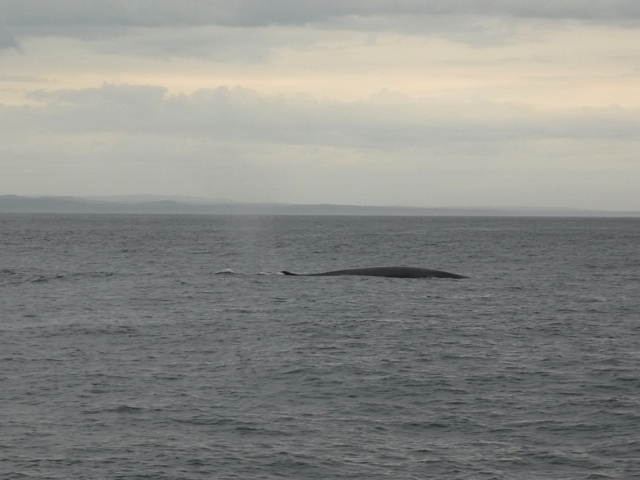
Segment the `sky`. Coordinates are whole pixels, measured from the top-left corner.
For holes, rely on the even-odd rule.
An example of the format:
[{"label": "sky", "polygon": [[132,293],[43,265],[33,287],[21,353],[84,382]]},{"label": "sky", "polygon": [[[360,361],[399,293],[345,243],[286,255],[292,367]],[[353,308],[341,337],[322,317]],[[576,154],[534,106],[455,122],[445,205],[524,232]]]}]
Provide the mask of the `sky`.
[{"label": "sky", "polygon": [[438,207],[547,207],[640,211],[640,2],[636,0],[58,0],[0,0],[0,195],[185,195],[226,201]]}]

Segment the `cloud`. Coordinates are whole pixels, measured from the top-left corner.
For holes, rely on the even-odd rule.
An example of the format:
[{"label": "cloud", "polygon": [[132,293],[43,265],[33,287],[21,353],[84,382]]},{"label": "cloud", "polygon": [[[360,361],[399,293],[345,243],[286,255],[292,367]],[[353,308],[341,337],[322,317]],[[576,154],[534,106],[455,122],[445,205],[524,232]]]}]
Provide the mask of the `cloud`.
[{"label": "cloud", "polygon": [[169,94],[166,87],[147,85],[118,85],[105,83],[101,87],[76,90],[32,91],[28,97],[41,103],[41,107],[28,107],[23,110],[34,117],[33,123],[50,129],[71,132],[118,132],[126,125],[127,132],[215,136],[251,141],[257,139],[279,143],[307,144],[364,148],[401,149],[403,145],[420,146],[448,142],[499,142],[527,138],[588,138],[637,139],[640,128],[640,109],[624,109],[618,106],[563,109],[546,111],[513,104],[484,101],[460,102],[435,99],[418,99],[399,93],[381,91],[362,101],[344,102],[316,99],[308,95],[265,95],[249,88],[224,86],[211,89],[201,89],[191,94]]},{"label": "cloud", "polygon": [[3,23],[12,26],[32,26],[55,25],[60,26],[91,25],[150,26],[210,25],[242,26],[246,27],[272,25],[306,25],[314,23],[322,23],[334,18],[409,15],[427,16],[434,15],[495,15],[534,18],[547,18],[601,21],[605,22],[617,19],[640,19],[640,5],[634,0],[505,0],[497,0],[490,2],[462,0],[405,0],[401,2],[393,2],[386,0],[325,0],[321,2],[293,0],[185,0],[178,2],[171,0],[139,0],[135,2],[124,0],[61,0],[54,2],[42,2],[38,0],[2,0]]},{"label": "cloud", "polygon": [[[485,2],[462,0],[447,0],[391,2],[387,0],[325,0],[321,2],[293,0],[165,0],[140,0],[133,2],[126,0],[61,0],[54,2],[44,2],[37,0],[0,0],[0,47],[14,47],[24,38],[44,36],[56,36],[94,40],[119,37],[144,36],[145,40],[133,41],[138,53],[156,54],[158,50],[150,47],[155,39],[151,29],[170,33],[200,27],[212,29],[211,45],[221,45],[215,38],[223,31],[226,38],[236,37],[227,29],[256,30],[274,26],[307,27],[372,31],[394,31],[407,34],[433,35],[450,33],[458,41],[468,41],[471,37],[461,32],[490,31],[496,22],[487,22],[487,18],[499,18],[506,24],[510,23],[507,19],[526,19],[571,20],[638,27],[640,20],[640,4],[635,0],[508,0]],[[174,39],[174,53],[193,51],[193,42],[199,40],[191,34]],[[252,43],[259,46],[265,34],[259,34]],[[139,48],[146,42],[147,48]]]},{"label": "cloud", "polygon": [[[98,88],[31,93],[38,106],[0,107],[0,130],[4,132],[0,150],[3,170],[14,186],[23,182],[45,191],[52,180],[62,191],[80,194],[82,185],[94,192],[124,193],[187,192],[239,200],[424,205],[457,205],[509,203],[543,205],[554,198],[554,190],[571,184],[566,205],[578,205],[577,197],[589,205],[589,196],[580,185],[592,185],[596,175],[620,182],[621,188],[607,200],[609,206],[630,204],[634,190],[628,180],[638,176],[637,152],[640,147],[640,110],[617,107],[570,109],[544,111],[511,104],[414,99],[384,91],[359,102],[334,102],[303,95],[264,95],[250,89],[223,87],[199,90],[190,95],[169,94],[164,86],[105,84]],[[594,193],[592,207],[602,200]]]}]

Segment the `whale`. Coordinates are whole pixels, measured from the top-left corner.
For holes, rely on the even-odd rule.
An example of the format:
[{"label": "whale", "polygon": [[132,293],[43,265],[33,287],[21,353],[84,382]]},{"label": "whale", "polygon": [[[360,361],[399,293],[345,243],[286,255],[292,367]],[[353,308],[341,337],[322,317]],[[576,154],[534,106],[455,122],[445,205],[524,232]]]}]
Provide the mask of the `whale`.
[{"label": "whale", "polygon": [[384,277],[407,278],[439,278],[462,279],[469,277],[444,271],[412,267],[396,267],[376,267],[338,270],[318,273],[302,274],[293,273],[288,271],[280,272],[285,275],[298,276],[371,276]]}]

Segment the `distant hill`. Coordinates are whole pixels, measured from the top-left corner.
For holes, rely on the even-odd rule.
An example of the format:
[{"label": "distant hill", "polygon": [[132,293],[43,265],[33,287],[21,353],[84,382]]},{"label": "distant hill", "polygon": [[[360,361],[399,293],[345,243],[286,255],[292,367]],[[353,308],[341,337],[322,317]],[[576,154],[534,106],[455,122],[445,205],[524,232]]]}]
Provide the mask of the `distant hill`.
[{"label": "distant hill", "polygon": [[31,197],[11,195],[0,196],[0,213],[50,213],[73,214],[206,214],[229,215],[343,215],[364,216],[368,215],[389,216],[564,216],[639,217],[640,212],[619,212],[567,209],[521,208],[437,208],[337,205],[324,204],[310,205],[280,204],[259,204],[220,202],[200,198],[182,197],[139,196],[117,197],[95,197],[91,198],[46,196],[40,197]]}]

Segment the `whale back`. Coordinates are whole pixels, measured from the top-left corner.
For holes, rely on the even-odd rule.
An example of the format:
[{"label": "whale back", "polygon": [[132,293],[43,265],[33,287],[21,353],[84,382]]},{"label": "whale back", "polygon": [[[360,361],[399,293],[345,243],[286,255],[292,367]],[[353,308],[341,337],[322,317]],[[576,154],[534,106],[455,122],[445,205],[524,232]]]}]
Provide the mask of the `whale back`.
[{"label": "whale back", "polygon": [[374,267],[370,268],[348,269],[309,274],[297,274],[286,271],[281,272],[286,275],[311,276],[376,276],[402,278],[446,278],[461,279],[466,277],[458,274],[437,270],[412,267]]}]

